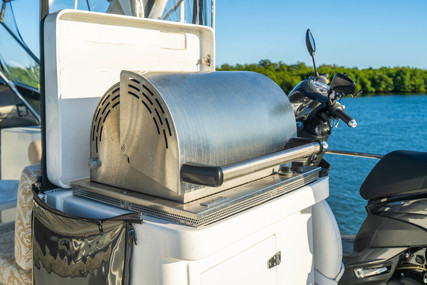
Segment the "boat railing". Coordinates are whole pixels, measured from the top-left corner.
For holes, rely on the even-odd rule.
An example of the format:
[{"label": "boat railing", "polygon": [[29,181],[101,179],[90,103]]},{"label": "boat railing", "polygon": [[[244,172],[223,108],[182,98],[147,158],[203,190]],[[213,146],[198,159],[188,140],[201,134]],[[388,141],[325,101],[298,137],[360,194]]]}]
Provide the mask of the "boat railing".
[{"label": "boat railing", "polygon": [[337,150],[328,149],[327,148],[326,153],[336,155],[348,156],[355,157],[367,158],[374,159],[379,159],[383,158],[384,155],[368,153],[360,152],[349,151]]}]

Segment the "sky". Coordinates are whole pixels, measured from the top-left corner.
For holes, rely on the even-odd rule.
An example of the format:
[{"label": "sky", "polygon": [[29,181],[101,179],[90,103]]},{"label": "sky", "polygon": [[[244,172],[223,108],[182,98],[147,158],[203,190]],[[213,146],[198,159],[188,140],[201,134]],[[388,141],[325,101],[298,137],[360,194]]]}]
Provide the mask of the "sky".
[{"label": "sky", "polygon": [[[216,0],[216,65],[219,66],[224,63],[233,64],[257,63],[264,58],[276,62],[281,61],[287,64],[302,62],[311,65],[311,59],[305,48],[305,31],[310,28],[314,36],[317,48],[316,57],[316,64],[336,64],[342,66],[363,68],[389,66],[407,66],[427,69],[427,0],[324,0],[320,1],[306,0],[272,0],[268,1],[240,0]],[[38,34],[30,27],[38,21],[38,0],[14,0],[16,17],[25,17],[25,23],[30,23],[21,27],[21,32],[31,45],[38,40]],[[19,12],[29,5],[34,5],[35,13],[19,15]],[[86,2],[80,0],[82,6]],[[61,1],[74,2],[69,0]]]},{"label": "sky", "polygon": [[219,66],[224,63],[233,64],[257,63],[262,59],[269,59],[275,62],[281,61],[287,64],[302,62],[311,65],[311,59],[305,47],[305,31],[310,27],[316,42],[316,64],[336,64],[342,66],[363,68],[389,66],[407,66],[427,69],[427,0],[324,0],[320,1],[304,0],[295,1],[287,0],[258,1],[250,0],[216,0],[216,65]]}]

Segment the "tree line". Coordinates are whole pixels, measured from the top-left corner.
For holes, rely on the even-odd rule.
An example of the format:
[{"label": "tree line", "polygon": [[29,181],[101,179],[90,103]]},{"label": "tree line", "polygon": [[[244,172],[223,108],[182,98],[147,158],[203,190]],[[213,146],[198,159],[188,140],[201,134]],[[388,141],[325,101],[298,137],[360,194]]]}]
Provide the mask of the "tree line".
[{"label": "tree line", "polygon": [[32,66],[26,67],[16,67],[8,65],[2,66],[0,63],[0,71],[1,71],[7,75],[8,75],[9,79],[15,82],[15,83],[19,83],[32,87],[36,89],[39,89],[40,85],[40,79],[39,81],[40,75],[40,69],[39,65]]},{"label": "tree line", "polygon": [[[322,65],[318,67],[319,74],[328,73],[331,80],[337,72],[346,74],[356,83],[357,89],[363,91],[362,95],[385,93],[423,93],[427,92],[427,70],[407,67],[382,67],[377,69],[371,68],[364,69],[352,68],[347,68],[335,65]],[[276,63],[269,60],[262,60],[257,64],[238,64],[234,65],[224,64],[216,69],[221,71],[243,70],[257,72],[266,75],[274,81],[287,93],[291,91],[293,87],[303,80],[314,74],[313,68],[300,62],[290,65],[280,62]]]}]

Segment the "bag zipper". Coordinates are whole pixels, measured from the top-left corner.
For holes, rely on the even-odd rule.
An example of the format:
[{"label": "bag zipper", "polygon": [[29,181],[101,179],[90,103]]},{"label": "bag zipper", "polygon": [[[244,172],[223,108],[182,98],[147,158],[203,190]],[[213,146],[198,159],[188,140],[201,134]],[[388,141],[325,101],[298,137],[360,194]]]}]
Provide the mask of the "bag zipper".
[{"label": "bag zipper", "polygon": [[100,227],[102,227],[102,223],[106,221],[121,221],[133,223],[137,224],[141,224],[143,222],[142,213],[132,212],[109,218],[98,219],[90,218],[86,218],[78,216],[71,215],[58,210],[50,206],[43,201],[33,189],[33,197],[37,204],[44,209],[52,212],[60,216],[84,221],[97,224]]}]

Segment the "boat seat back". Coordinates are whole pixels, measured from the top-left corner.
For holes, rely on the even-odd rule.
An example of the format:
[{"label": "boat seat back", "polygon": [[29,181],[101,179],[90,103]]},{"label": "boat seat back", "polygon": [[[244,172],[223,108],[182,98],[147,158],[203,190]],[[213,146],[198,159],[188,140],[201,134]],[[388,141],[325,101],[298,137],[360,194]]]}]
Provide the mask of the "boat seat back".
[{"label": "boat seat back", "polygon": [[405,151],[393,151],[384,156],[371,171],[363,183],[360,189],[360,193],[363,198],[367,200],[371,200],[395,196],[426,193],[427,191],[427,153],[423,152]]},{"label": "boat seat back", "polygon": [[33,202],[32,185],[36,183],[41,174],[40,165],[39,164],[27,167],[22,172],[18,191],[16,217],[15,222],[12,222],[0,225],[0,284],[32,284],[32,237],[31,233],[32,223],[32,212]]},{"label": "boat seat back", "polygon": [[29,270],[33,268],[32,255],[32,236],[31,232],[32,226],[32,218],[33,198],[32,185],[37,183],[39,178],[41,177],[41,169],[40,164],[25,167],[22,173],[18,193],[17,209],[15,223],[15,258],[18,265],[25,270]]},{"label": "boat seat back", "polygon": [[318,284],[337,284],[344,271],[343,268],[342,258],[343,256],[341,236],[336,220],[326,200],[323,200],[313,206],[312,210],[313,224],[313,248],[315,276],[316,282]]},{"label": "boat seat back", "polygon": [[12,220],[12,222],[6,223],[0,225],[0,284],[9,284],[26,285],[32,284],[32,270],[23,270],[20,266],[16,264],[14,256],[14,242],[15,224]]}]

